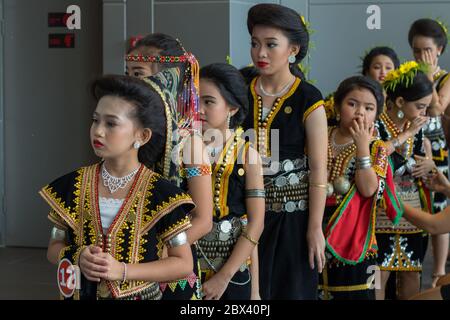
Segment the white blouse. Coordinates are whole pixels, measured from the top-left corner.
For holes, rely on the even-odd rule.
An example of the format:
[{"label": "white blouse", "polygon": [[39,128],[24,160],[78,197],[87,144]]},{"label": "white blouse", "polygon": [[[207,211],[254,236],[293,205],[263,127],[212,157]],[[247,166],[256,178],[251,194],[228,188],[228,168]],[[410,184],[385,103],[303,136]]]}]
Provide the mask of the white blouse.
[{"label": "white blouse", "polygon": [[114,219],[118,213],[124,201],[124,199],[119,199],[99,197],[99,207],[101,219],[102,226],[103,228],[103,233],[106,234],[108,230]]}]

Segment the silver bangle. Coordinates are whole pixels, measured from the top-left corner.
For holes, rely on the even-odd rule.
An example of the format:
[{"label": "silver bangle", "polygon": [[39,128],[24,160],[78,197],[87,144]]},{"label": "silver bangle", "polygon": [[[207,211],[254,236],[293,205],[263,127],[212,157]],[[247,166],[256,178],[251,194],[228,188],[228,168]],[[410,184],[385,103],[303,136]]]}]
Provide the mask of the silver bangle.
[{"label": "silver bangle", "polygon": [[370,156],[366,156],[364,157],[356,158],[356,169],[359,170],[367,169],[371,168],[371,160]]},{"label": "silver bangle", "polygon": [[245,198],[265,198],[265,190],[263,189],[247,189],[249,190],[245,190]]},{"label": "silver bangle", "polygon": [[58,228],[54,226],[51,231],[51,240],[62,241],[66,239],[66,231]]},{"label": "silver bangle", "polygon": [[187,243],[187,236],[185,232],[184,231],[180,233],[168,240],[168,246],[171,248],[177,247],[183,245]]},{"label": "silver bangle", "polygon": [[398,138],[394,138],[392,141],[391,139],[393,147],[396,149],[401,146],[400,142]]}]

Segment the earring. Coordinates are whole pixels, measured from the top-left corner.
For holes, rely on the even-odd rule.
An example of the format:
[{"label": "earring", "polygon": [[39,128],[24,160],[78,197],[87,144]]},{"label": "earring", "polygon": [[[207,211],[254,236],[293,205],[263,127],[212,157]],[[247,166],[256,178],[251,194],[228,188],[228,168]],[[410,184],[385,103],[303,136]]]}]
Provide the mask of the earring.
[{"label": "earring", "polygon": [[399,119],[403,119],[404,118],[404,114],[400,109],[397,113],[398,120]]},{"label": "earring", "polygon": [[295,63],[296,59],[296,56],[292,54],[292,55],[289,56],[288,61],[291,65],[292,64]]},{"label": "earring", "polygon": [[232,113],[228,112],[227,119],[227,128],[230,128],[231,118],[231,114]]},{"label": "earring", "polygon": [[133,146],[135,149],[139,149],[141,146],[140,142],[136,141],[133,145]]},{"label": "earring", "polygon": [[335,120],[339,122],[340,120],[340,115],[341,114],[337,113],[335,118],[337,119]]}]

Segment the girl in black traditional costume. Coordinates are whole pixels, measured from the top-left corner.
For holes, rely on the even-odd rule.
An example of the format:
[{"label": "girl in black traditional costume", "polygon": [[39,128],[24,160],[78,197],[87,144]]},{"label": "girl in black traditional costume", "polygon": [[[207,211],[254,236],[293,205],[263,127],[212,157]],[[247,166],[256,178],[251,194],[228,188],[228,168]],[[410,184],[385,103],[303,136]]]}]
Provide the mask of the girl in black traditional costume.
[{"label": "girl in black traditional costume", "polygon": [[[161,299],[162,295],[158,282],[185,276],[191,272],[193,266],[191,252],[187,242],[186,231],[191,226],[188,214],[194,207],[192,200],[187,194],[150,169],[161,155],[166,132],[162,102],[158,94],[142,81],[124,76],[106,76],[93,83],[94,96],[98,102],[94,115],[91,130],[91,142],[95,152],[103,161],[94,165],[81,168],[58,179],[43,188],[40,193],[52,209],[48,217],[54,224],[47,256],[51,262],[56,263],[64,258],[81,269],[81,287],[75,291],[74,299]],[[159,254],[164,244],[169,247],[166,259],[159,260]]]}]

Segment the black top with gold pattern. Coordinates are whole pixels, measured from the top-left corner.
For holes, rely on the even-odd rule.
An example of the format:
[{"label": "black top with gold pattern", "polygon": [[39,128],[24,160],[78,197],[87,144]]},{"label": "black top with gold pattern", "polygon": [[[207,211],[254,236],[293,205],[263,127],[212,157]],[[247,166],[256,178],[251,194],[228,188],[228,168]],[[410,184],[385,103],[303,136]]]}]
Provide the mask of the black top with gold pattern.
[{"label": "black top with gold pattern", "polygon": [[[84,247],[94,245],[102,247],[104,251],[110,253],[117,261],[132,264],[149,262],[158,260],[158,251],[162,249],[162,245],[177,234],[188,229],[191,225],[188,214],[195,206],[187,194],[157,174],[142,165],[136,175],[128,195],[106,234],[103,234],[99,209],[98,187],[101,164],[96,164],[91,166],[82,168],[57,179],[42,189],[40,194],[52,209],[48,217],[58,228],[66,229],[66,241],[67,247],[61,251],[60,259],[67,258],[73,265],[78,265],[79,254]],[[101,285],[108,290],[112,299],[122,299],[133,296],[155,286],[155,284],[143,281],[127,281],[123,283],[116,281],[102,281]],[[98,286],[82,276],[81,283],[81,290],[75,292],[74,298],[89,299],[99,298]]]},{"label": "black top with gold pattern", "polygon": [[320,91],[315,87],[307,82],[297,78],[289,91],[284,96],[277,98],[271,110],[265,119],[262,119],[262,98],[257,95],[255,88],[258,76],[251,81],[249,96],[251,109],[244,123],[244,129],[253,129],[256,131],[257,149],[262,157],[271,157],[271,129],[275,129],[279,130],[279,150],[280,160],[301,158],[304,154],[306,142],[306,135],[304,122],[307,118],[314,110],[323,105],[323,100]]}]

